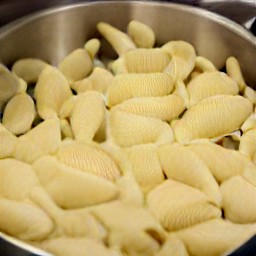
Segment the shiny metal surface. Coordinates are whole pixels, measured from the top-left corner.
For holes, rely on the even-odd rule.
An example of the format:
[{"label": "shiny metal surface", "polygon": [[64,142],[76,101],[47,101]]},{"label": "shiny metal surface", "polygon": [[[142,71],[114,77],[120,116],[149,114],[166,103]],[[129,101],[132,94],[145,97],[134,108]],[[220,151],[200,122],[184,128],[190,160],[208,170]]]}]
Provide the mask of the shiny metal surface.
[{"label": "shiny metal surface", "polygon": [[[201,9],[183,5],[157,2],[111,1],[105,2],[90,2],[51,9],[28,17],[17,21],[0,29],[0,60],[5,64],[10,64],[18,58],[27,57],[38,57],[50,62],[55,65],[66,55],[74,49],[83,45],[86,40],[97,34],[95,27],[99,21],[105,21],[115,25],[119,28],[125,30],[127,23],[132,19],[137,19],[149,25],[155,32],[159,45],[169,40],[185,40],[193,44],[197,50],[198,54],[206,57],[213,61],[218,68],[222,68],[228,56],[233,55],[238,58],[247,81],[252,86],[256,87],[256,74],[255,70],[256,62],[256,38],[242,27],[231,21],[223,17]],[[103,53],[106,53],[106,49],[102,48]]]}]

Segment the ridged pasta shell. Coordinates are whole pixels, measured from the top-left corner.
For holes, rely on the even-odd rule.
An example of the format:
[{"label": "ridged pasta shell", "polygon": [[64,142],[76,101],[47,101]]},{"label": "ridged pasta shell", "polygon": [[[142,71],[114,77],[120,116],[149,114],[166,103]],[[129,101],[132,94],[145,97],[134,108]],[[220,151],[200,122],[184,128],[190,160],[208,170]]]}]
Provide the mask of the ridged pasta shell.
[{"label": "ridged pasta shell", "polygon": [[137,46],[141,48],[151,48],[154,46],[155,40],[155,35],[152,29],[148,26],[138,21],[134,20],[133,20],[129,22],[128,27],[128,34],[132,39]]},{"label": "ridged pasta shell", "polygon": [[103,94],[105,94],[112,81],[113,77],[112,73],[107,70],[103,68],[97,67],[95,67],[89,77],[85,78],[84,80],[78,81],[72,85],[71,84],[72,89],[76,90],[77,93],[80,93],[88,91],[97,91]]},{"label": "ridged pasta shell", "polygon": [[186,184],[198,189],[205,193],[217,206],[221,206],[221,195],[218,184],[212,175],[210,171],[204,162],[188,147],[177,144],[167,144],[159,147],[158,152],[159,157],[161,165],[167,177]]},{"label": "ridged pasta shell", "polygon": [[82,49],[77,49],[72,52],[61,61],[58,66],[59,70],[63,73],[66,78],[70,83],[76,81],[83,79],[90,73],[93,67],[93,63],[91,58],[89,54],[86,50],[81,48]]},{"label": "ridged pasta shell", "polygon": [[0,111],[3,104],[4,104],[19,91],[20,87],[19,81],[17,77],[8,70],[4,65],[0,64],[0,92],[1,90],[0,99]]},{"label": "ridged pasta shell", "polygon": [[210,203],[210,200],[205,194],[198,190],[184,184],[168,179],[160,185],[155,188],[151,190],[147,197],[147,203],[149,208],[154,215],[166,230],[171,231],[186,228],[193,225],[215,218],[219,218],[221,215],[221,210]]},{"label": "ridged pasta shell", "polygon": [[63,144],[59,149],[56,156],[62,162],[71,167],[76,168],[88,173],[103,177],[110,180],[114,180],[119,177],[120,173],[119,170],[114,161],[106,152],[96,145],[84,144],[77,142],[70,142],[72,143]]},{"label": "ridged pasta shell", "polygon": [[76,96],[69,97],[62,105],[60,110],[59,112],[59,116],[61,119],[68,118],[71,116],[73,110],[75,105],[78,98],[77,94]]},{"label": "ridged pasta shell", "polygon": [[255,187],[256,187],[256,162],[253,163],[255,164],[251,163],[247,165],[243,174],[243,177],[250,183]]},{"label": "ridged pasta shell", "polygon": [[157,146],[149,144],[147,145],[140,145],[131,147],[126,150],[127,158],[131,165],[131,169],[135,177],[143,192],[147,192],[159,184],[163,182],[165,178],[160,164],[158,159],[156,147]]},{"label": "ridged pasta shell", "polygon": [[119,57],[119,58],[113,61],[109,64],[109,68],[113,73],[115,75],[126,73],[127,73],[127,70],[125,66],[124,59],[123,57]]},{"label": "ridged pasta shell", "polygon": [[208,59],[202,56],[197,56],[195,62],[195,68],[196,68],[202,71],[203,72],[212,72],[217,71],[217,69],[212,62]]},{"label": "ridged pasta shell", "polygon": [[246,86],[246,84],[243,77],[240,67],[240,65],[238,61],[235,57],[228,57],[226,61],[226,69],[227,73],[232,79],[236,81],[239,87],[239,90],[240,92],[244,90]]},{"label": "ridged pasta shell", "polygon": [[241,127],[241,129],[243,132],[244,133],[249,130],[252,129],[256,128],[256,113],[254,110],[254,113],[249,116],[245,121]]},{"label": "ridged pasta shell", "polygon": [[256,127],[253,129],[249,130],[244,133],[243,134],[240,139],[239,150],[241,153],[247,156],[251,159],[253,159],[253,158],[256,153]]},{"label": "ridged pasta shell", "polygon": [[107,180],[101,177],[69,167],[65,165],[53,157],[48,156],[44,156],[34,162],[33,167],[41,183],[46,190],[60,207],[68,209],[80,208],[91,205],[102,203],[107,201],[112,200],[117,197],[118,193],[118,188],[114,184]]},{"label": "ridged pasta shell", "polygon": [[7,157],[11,157],[13,153],[15,142],[16,144],[17,137],[15,136],[9,131],[0,123],[0,142],[1,140],[0,147],[0,159],[7,158]]},{"label": "ridged pasta shell", "polygon": [[41,248],[50,252],[57,256],[82,256],[86,255],[95,256],[113,256],[113,255],[109,249],[100,241],[88,238],[75,238],[65,237],[61,237],[59,238],[55,238],[41,242],[39,245]]},{"label": "ridged pasta shell", "polygon": [[95,38],[93,38],[89,40],[85,43],[84,47],[89,54],[91,58],[91,59],[95,59],[94,58],[98,52],[100,47],[100,43],[99,39]]},{"label": "ridged pasta shell", "polygon": [[2,121],[3,125],[10,131],[14,134],[17,135],[22,134],[26,132],[31,129],[32,124],[35,118],[36,114],[35,106],[33,100],[28,94],[24,93],[20,93],[20,94],[15,95],[6,105]]},{"label": "ridged pasta shell", "polygon": [[70,123],[65,119],[61,119],[60,122],[60,126],[62,138],[64,137],[65,138],[69,138],[73,139],[74,138],[74,134],[71,127]]},{"label": "ridged pasta shell", "polygon": [[166,123],[162,121],[155,118],[150,117],[146,117],[120,111],[111,111],[109,123],[110,127],[110,135],[113,140],[122,147],[127,147],[139,144],[156,143],[167,143],[173,141],[173,133],[171,127]]},{"label": "ridged pasta shell", "polygon": [[116,28],[107,23],[103,22],[99,22],[97,25],[97,29],[103,36],[111,45],[120,57],[121,56],[131,50],[136,48],[135,44],[133,42],[129,37],[129,36]]},{"label": "ridged pasta shell", "polygon": [[155,256],[188,256],[188,254],[185,245],[181,240],[174,238],[167,238],[167,239],[159,251],[160,252],[157,252]]},{"label": "ridged pasta shell", "polygon": [[190,105],[193,105],[208,97],[216,95],[237,95],[239,91],[239,89],[237,83],[223,72],[216,71],[214,72],[207,72],[203,73],[190,81],[187,86],[187,88],[189,95],[190,101]]},{"label": "ridged pasta shell", "polygon": [[223,206],[225,217],[226,218],[233,222],[242,224],[247,223],[256,223],[256,187],[249,183],[247,180],[240,176],[235,176],[221,184],[221,187],[220,187],[223,199]]},{"label": "ridged pasta shell", "polygon": [[14,201],[6,199],[0,199],[0,230],[8,234],[16,237],[23,240],[41,240],[47,237],[52,232],[53,228],[53,222],[44,211],[37,207],[33,205],[25,203],[19,202]]},{"label": "ridged pasta shell", "polygon": [[40,74],[42,71],[48,64],[44,61],[40,59],[34,58],[23,58],[25,59],[20,59],[13,64],[12,68],[12,72],[16,74],[17,76],[21,78],[28,83],[36,83]]},{"label": "ridged pasta shell", "polygon": [[118,75],[114,77],[111,84],[108,89],[107,94],[107,105],[111,107],[112,106],[131,98],[144,96],[145,97],[149,97],[164,96],[171,93],[174,87],[173,80],[171,76],[167,74],[161,73],[153,73],[151,74],[124,74]]},{"label": "ridged pasta shell", "polygon": [[58,120],[52,119],[48,119],[32,129],[27,133],[19,137],[16,142],[14,147],[13,156],[17,159],[26,162],[31,163],[41,156],[43,155],[55,153],[61,142],[61,138],[60,125]]},{"label": "ridged pasta shell", "polygon": [[111,109],[116,110],[120,110],[122,111],[140,115],[157,118],[161,119],[161,120],[170,122],[173,119],[178,117],[185,109],[184,102],[180,96],[173,94],[170,95],[161,97],[140,97],[127,100],[117,105],[116,105]]},{"label": "ridged pasta shell", "polygon": [[220,146],[213,143],[195,143],[188,146],[200,159],[202,159],[218,182],[222,182],[232,177],[232,176],[241,175],[244,171],[249,162],[249,159],[245,157],[237,151],[226,149]]},{"label": "ridged pasta shell", "polygon": [[256,91],[250,87],[248,86],[246,86],[244,90],[244,94],[243,92],[244,97],[248,99],[255,105],[256,105]]},{"label": "ridged pasta shell", "polygon": [[29,195],[30,192],[34,187],[39,185],[39,182],[31,166],[30,165],[12,158],[7,158],[9,159],[4,159],[0,160],[0,197],[4,197],[8,199],[19,201],[25,200]]},{"label": "ridged pasta shell", "polygon": [[203,138],[207,138],[212,139],[232,132],[239,128],[252,112],[252,105],[250,101],[240,96],[222,95],[217,95],[205,99],[200,102],[192,107],[183,115],[182,119],[178,120],[173,127],[176,140],[180,143],[185,143],[195,139]]},{"label": "ridged pasta shell", "polygon": [[199,256],[216,256],[223,255],[228,252],[236,248],[241,245],[249,239],[255,232],[256,227],[255,224],[250,224],[246,225],[236,224],[226,221],[222,219],[214,219],[188,228],[175,233],[175,235],[181,239],[185,244],[190,255]]},{"label": "ridged pasta shell", "polygon": [[74,136],[77,141],[86,142],[90,142],[103,122],[105,117],[105,106],[103,98],[101,94],[97,92],[91,91],[92,92],[87,92],[79,95],[75,104],[71,115],[70,120],[71,125]]},{"label": "ridged pasta shell", "polygon": [[189,97],[187,89],[183,81],[177,81],[175,84],[175,91],[172,93],[178,96],[183,99],[183,100],[185,107],[188,107],[189,105]]},{"label": "ridged pasta shell", "polygon": [[166,67],[165,72],[169,73],[173,76],[175,81],[180,80],[182,81],[186,79],[193,69],[195,64],[196,56],[195,50],[193,46],[187,42],[183,41],[170,41],[162,46],[162,49],[166,50],[171,56],[172,57],[170,62],[168,66]]},{"label": "ridged pasta shell", "polygon": [[153,73],[162,72],[167,66],[170,61],[170,57],[168,53],[164,50],[160,48],[144,49],[140,48],[142,49],[138,49],[132,50],[126,53],[123,58],[124,58],[124,63],[128,73]]},{"label": "ridged pasta shell", "polygon": [[41,118],[45,119],[56,118],[59,114],[62,104],[68,99],[72,96],[72,93],[67,80],[66,79],[59,70],[51,66],[47,66],[41,73],[37,83],[35,89],[36,102],[37,110]]},{"label": "ridged pasta shell", "polygon": [[106,237],[106,231],[103,227],[89,212],[87,208],[84,208],[72,210],[64,210],[57,206],[53,200],[47,192],[42,187],[37,187],[30,192],[30,197],[34,203],[38,205],[53,219],[56,224],[56,228],[55,233],[59,235],[59,234],[74,237],[80,237],[85,236],[89,238],[102,239]]}]

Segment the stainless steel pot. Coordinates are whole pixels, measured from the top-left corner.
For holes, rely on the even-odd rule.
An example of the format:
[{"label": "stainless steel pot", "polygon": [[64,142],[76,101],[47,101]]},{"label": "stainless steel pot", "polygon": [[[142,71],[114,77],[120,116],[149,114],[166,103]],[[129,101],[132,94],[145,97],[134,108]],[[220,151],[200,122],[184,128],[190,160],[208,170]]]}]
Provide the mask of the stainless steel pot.
[{"label": "stainless steel pot", "polygon": [[[242,70],[246,80],[249,85],[256,88],[256,38],[243,27],[234,22],[216,14],[201,9],[183,5],[176,4],[152,2],[118,1],[113,1],[99,2],[97,1],[55,8],[40,12],[26,17],[12,23],[0,29],[0,61],[7,65],[11,65],[16,59],[27,57],[36,57],[41,58],[55,65],[72,50],[83,45],[86,40],[94,36],[98,36],[96,29],[96,24],[100,21],[106,21],[125,31],[127,24],[132,18],[143,22],[150,26],[155,32],[158,45],[171,40],[184,40],[189,42],[195,46],[198,54],[207,57],[220,69],[224,67],[226,58],[232,55],[237,57],[241,65]],[[4,256],[13,255],[40,255],[41,252],[28,248],[22,250],[23,244],[9,238],[0,234],[0,256],[2,251]],[[113,53],[106,44],[101,50],[104,55],[113,55]],[[35,254],[27,253],[27,251],[33,252]]]}]

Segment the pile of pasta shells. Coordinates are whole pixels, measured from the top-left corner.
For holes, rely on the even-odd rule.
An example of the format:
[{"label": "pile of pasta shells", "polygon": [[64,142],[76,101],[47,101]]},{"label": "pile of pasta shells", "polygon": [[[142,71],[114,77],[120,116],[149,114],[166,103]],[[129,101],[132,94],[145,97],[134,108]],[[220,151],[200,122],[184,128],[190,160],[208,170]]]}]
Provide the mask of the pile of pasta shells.
[{"label": "pile of pasta shells", "polygon": [[[5,65],[0,65],[0,106],[3,114],[0,129],[0,231],[58,256],[106,255],[157,256],[218,256],[237,248],[256,233],[256,92],[245,83],[237,58],[231,56],[226,61],[225,72],[218,71],[212,62],[203,56],[198,56],[190,43],[177,40],[155,47],[155,35],[151,27],[134,20],[128,24],[127,34],[105,22],[101,22],[96,26],[103,38],[94,38],[86,42],[83,48],[76,49],[67,56],[55,67],[42,60],[31,58],[16,60],[10,71]],[[119,56],[115,59],[109,59],[98,54],[102,40],[107,40]]]}]

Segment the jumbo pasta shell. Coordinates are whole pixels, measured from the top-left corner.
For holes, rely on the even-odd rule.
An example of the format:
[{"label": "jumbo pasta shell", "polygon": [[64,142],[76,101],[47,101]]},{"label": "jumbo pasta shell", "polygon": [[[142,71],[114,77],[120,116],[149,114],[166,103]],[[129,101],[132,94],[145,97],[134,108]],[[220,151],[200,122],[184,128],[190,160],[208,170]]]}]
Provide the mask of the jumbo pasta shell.
[{"label": "jumbo pasta shell", "polygon": [[27,133],[19,137],[16,142],[14,147],[13,156],[17,159],[26,162],[31,163],[41,156],[43,155],[55,153],[57,149],[60,145],[61,139],[61,134],[59,121],[54,119],[48,119],[32,129]]},{"label": "jumbo pasta shell", "polygon": [[111,111],[110,116],[109,122],[110,130],[110,135],[114,142],[118,143],[122,147],[129,147],[134,145],[152,143],[167,143],[173,141],[173,135],[171,127],[166,123],[162,121],[155,118],[150,117],[146,117],[120,111]]},{"label": "jumbo pasta shell", "polygon": [[28,197],[31,190],[35,187],[39,185],[38,179],[30,165],[12,158],[7,158],[9,159],[4,159],[0,160],[0,197],[4,197],[8,199],[20,201],[24,200]]},{"label": "jumbo pasta shell", "polygon": [[122,102],[128,99],[139,97],[151,97],[164,96],[172,92],[174,86],[172,77],[170,75],[162,73],[153,73],[151,74],[123,74],[115,76],[107,92],[107,105],[111,107],[112,106]]},{"label": "jumbo pasta shell", "polygon": [[121,56],[131,50],[136,48],[135,44],[132,41],[127,34],[126,34],[114,27],[107,23],[103,22],[99,22],[97,25],[97,29],[103,36],[111,45],[120,57]]},{"label": "jumbo pasta shell", "polygon": [[114,161],[106,152],[99,147],[95,145],[88,144],[75,142],[68,143],[61,145],[56,155],[59,160],[68,166],[79,169],[85,172],[99,176],[103,177],[110,180],[114,180],[119,177],[120,173],[119,170]]},{"label": "jumbo pasta shell", "polygon": [[249,163],[249,159],[238,152],[233,150],[227,149],[213,143],[208,142],[204,143],[194,143],[188,146],[192,151],[196,153],[196,154],[207,166],[214,176],[218,182],[222,182],[234,176],[238,175],[242,175],[246,167]]},{"label": "jumbo pasta shell", "polygon": [[176,140],[180,143],[186,143],[192,140],[202,138],[207,138],[211,139],[225,135],[230,133],[234,131],[239,128],[242,124],[252,112],[252,105],[250,101],[240,96],[219,95],[217,96],[213,96],[205,99],[200,102],[192,107],[185,113],[181,119],[176,122],[173,127]]},{"label": "jumbo pasta shell", "polygon": [[131,169],[136,179],[142,190],[142,191],[147,192],[156,186],[164,181],[165,177],[158,159],[157,152],[155,145],[149,144],[147,145],[139,145],[131,147],[126,150],[127,158],[131,165]]},{"label": "jumbo pasta shell", "polygon": [[61,72],[62,72],[69,82],[72,82],[80,80],[86,77],[91,71],[93,67],[92,59],[91,58],[89,54],[86,50],[87,49],[82,49],[77,49],[75,50],[63,59],[60,63],[58,67]]},{"label": "jumbo pasta shell", "polygon": [[20,59],[13,64],[12,68],[12,72],[16,74],[17,76],[21,78],[28,83],[36,83],[40,74],[42,71],[48,64],[44,61],[40,59],[34,58],[23,58],[25,59]]},{"label": "jumbo pasta shell", "polygon": [[37,207],[33,205],[26,203],[18,202],[6,199],[0,199],[0,230],[8,234],[16,237],[23,240],[31,240],[29,241],[41,240],[47,237],[52,231],[54,226],[52,221],[49,217],[44,211]]},{"label": "jumbo pasta shell", "polygon": [[46,119],[54,118],[58,117],[62,104],[69,98],[73,95],[71,91],[67,80],[61,72],[55,68],[51,66],[46,66],[43,70],[40,75],[37,83],[35,88],[36,104],[37,110],[41,118]]},{"label": "jumbo pasta shell", "polygon": [[190,81],[187,86],[187,88],[189,95],[190,101],[190,105],[193,105],[208,97],[216,95],[237,95],[239,91],[239,89],[237,83],[223,72],[216,71],[214,72],[207,72],[203,73]]},{"label": "jumbo pasta shell", "polygon": [[216,205],[221,206],[221,195],[218,184],[214,178],[212,174],[205,163],[188,147],[177,144],[167,144],[162,146],[158,149],[158,153],[161,165],[167,177],[189,185],[198,189],[205,193]]},{"label": "jumbo pasta shell", "polygon": [[20,94],[15,95],[6,105],[2,121],[4,126],[15,135],[23,134],[24,133],[31,129],[32,124],[35,118],[36,114],[35,106],[33,100],[28,94],[24,93],[20,93]]},{"label": "jumbo pasta shell", "polygon": [[246,225],[236,224],[226,221],[222,219],[213,219],[215,220],[210,220],[177,232],[174,234],[184,242],[190,255],[199,256],[206,256],[204,255],[213,256],[222,255],[233,250],[245,242],[255,234],[255,224],[250,224]]},{"label": "jumbo pasta shell", "polygon": [[155,42],[155,35],[152,29],[148,26],[138,21],[134,20],[132,20],[128,25],[128,34],[132,39],[138,47],[143,48],[152,48]]},{"label": "jumbo pasta shell", "polygon": [[105,106],[103,98],[101,94],[97,92],[86,92],[78,96],[71,115],[70,120],[71,125],[74,136],[77,141],[86,142],[90,142],[103,122],[105,117]]},{"label": "jumbo pasta shell", "polygon": [[170,95],[161,97],[140,97],[127,100],[117,105],[116,105],[111,109],[116,110],[120,110],[122,111],[140,115],[150,117],[158,118],[164,121],[169,121],[169,122],[173,119],[178,117],[185,109],[184,101],[180,96],[173,94]]},{"label": "jumbo pasta shell", "polygon": [[167,66],[170,60],[170,57],[168,53],[162,49],[158,48],[154,48],[152,49],[138,49],[132,50],[126,53],[123,58],[124,58],[124,64],[128,73],[152,73],[163,72],[163,71]]},{"label": "jumbo pasta shell", "polygon": [[254,186],[241,176],[235,176],[221,184],[221,191],[223,199],[223,206],[225,217],[231,221],[237,223],[245,224],[246,223],[256,223],[256,187]]},{"label": "jumbo pasta shell", "polygon": [[221,210],[210,203],[211,200],[200,191],[184,184],[168,179],[160,185],[155,188],[151,190],[147,197],[147,203],[149,208],[154,215],[164,228],[170,231],[181,229],[215,218],[219,218],[221,215]]},{"label": "jumbo pasta shell", "polygon": [[66,166],[53,157],[48,156],[44,156],[33,163],[33,167],[41,183],[46,190],[60,207],[68,209],[80,208],[91,205],[102,203],[113,199],[117,197],[118,193],[118,189],[114,184],[107,180],[101,177],[88,173]]}]

